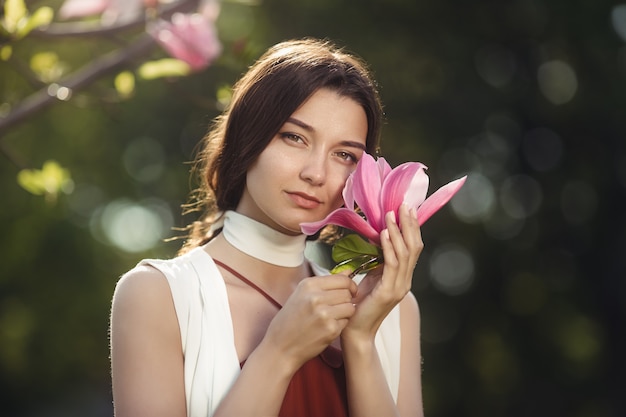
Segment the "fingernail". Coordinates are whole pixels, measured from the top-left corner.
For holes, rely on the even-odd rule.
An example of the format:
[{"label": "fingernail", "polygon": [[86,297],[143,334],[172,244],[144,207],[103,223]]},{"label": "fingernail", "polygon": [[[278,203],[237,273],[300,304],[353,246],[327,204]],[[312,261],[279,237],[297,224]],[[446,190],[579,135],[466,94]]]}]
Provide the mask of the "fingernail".
[{"label": "fingernail", "polygon": [[396,223],[396,216],[394,211],[389,211],[387,214],[390,219],[393,223]]}]

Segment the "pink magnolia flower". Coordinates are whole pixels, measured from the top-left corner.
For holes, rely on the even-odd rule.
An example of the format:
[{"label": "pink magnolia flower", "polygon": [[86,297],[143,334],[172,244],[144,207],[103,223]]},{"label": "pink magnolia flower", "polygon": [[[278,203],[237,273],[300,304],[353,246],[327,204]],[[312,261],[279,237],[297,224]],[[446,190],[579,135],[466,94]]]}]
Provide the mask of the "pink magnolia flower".
[{"label": "pink magnolia flower", "polygon": [[[454,196],[466,180],[465,176],[449,183],[439,189],[426,199],[426,195],[429,183],[429,178],[425,172],[426,166],[418,162],[407,162],[392,169],[385,159],[381,157],[376,160],[369,154],[364,154],[358,164],[356,169],[347,180],[343,192],[345,206],[334,211],[321,221],[301,224],[301,229],[305,234],[312,235],[328,224],[332,224],[344,227],[354,231],[366,238],[375,245],[380,246],[380,232],[386,228],[384,216],[388,211],[393,211],[398,219],[398,211],[401,204],[405,203],[410,207],[416,207],[418,221],[421,226],[425,222]],[[365,218],[355,211],[355,204],[361,211]]]},{"label": "pink magnolia flower", "polygon": [[109,24],[122,21],[125,22],[131,21],[139,17],[143,12],[144,6],[151,6],[155,2],[151,0],[65,0],[60,9],[59,14],[61,18],[67,19],[87,17],[101,14],[102,24]]},{"label": "pink magnolia flower", "polygon": [[203,69],[210,65],[221,53],[221,47],[213,21],[205,15],[197,13],[191,14],[175,13],[170,21],[160,20],[148,27],[148,31],[165,50],[172,56],[185,62],[195,71]]}]

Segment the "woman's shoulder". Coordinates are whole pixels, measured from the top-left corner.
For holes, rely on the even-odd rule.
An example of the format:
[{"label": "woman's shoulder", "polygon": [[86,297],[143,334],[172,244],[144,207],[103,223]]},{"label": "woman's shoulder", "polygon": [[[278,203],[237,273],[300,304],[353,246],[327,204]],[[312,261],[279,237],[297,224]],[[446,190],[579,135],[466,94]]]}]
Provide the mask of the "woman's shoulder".
[{"label": "woman's shoulder", "polygon": [[137,266],[127,273],[132,276],[137,275],[141,276],[138,280],[153,278],[157,275],[164,276],[169,282],[178,281],[210,271],[213,264],[212,259],[208,253],[201,247],[197,247],[185,253],[169,259],[159,259],[147,258],[140,261]]},{"label": "woman's shoulder", "polygon": [[130,303],[139,302],[156,302],[161,301],[165,298],[171,298],[170,282],[173,277],[186,275],[182,272],[191,268],[187,267],[191,263],[198,261],[193,258],[197,258],[199,254],[194,250],[179,256],[167,259],[153,259],[147,258],[142,260],[134,267],[121,276],[116,285],[113,302],[122,302],[127,299]]},{"label": "woman's shoulder", "polygon": [[199,294],[203,297],[210,297],[214,294],[221,294],[220,288],[224,285],[223,280],[213,260],[204,247],[197,247],[188,252],[169,259],[143,259],[132,269],[122,276],[118,283],[119,290],[131,293],[136,293],[141,296],[142,291],[153,291],[163,297],[173,298],[178,309],[197,299]]},{"label": "woman's shoulder", "polygon": [[150,304],[152,301],[157,303],[170,296],[170,290],[165,275],[159,270],[147,264],[139,264],[121,276],[116,285],[113,300],[114,305],[120,304],[132,306],[138,303],[143,303]]},{"label": "woman's shoulder", "polygon": [[116,284],[111,305],[111,340],[125,340],[133,346],[142,346],[141,340],[150,340],[156,337],[162,337],[166,340],[176,340],[178,329],[176,323],[176,315],[169,286],[165,277],[161,272],[147,265],[138,265],[123,275]]},{"label": "woman's shoulder", "polygon": [[146,258],[141,260],[137,265],[138,267],[147,265],[160,270],[161,269],[181,267],[188,264],[201,262],[210,257],[203,247],[196,247],[188,251],[170,258]]}]

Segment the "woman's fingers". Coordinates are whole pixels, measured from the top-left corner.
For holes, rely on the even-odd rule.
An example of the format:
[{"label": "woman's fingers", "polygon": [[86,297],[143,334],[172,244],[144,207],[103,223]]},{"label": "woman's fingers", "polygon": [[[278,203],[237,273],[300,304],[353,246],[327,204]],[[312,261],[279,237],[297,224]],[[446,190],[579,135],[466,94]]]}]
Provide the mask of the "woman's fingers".
[{"label": "woman's fingers", "polygon": [[[386,235],[381,236],[381,240],[388,236],[388,245],[393,259],[399,263],[403,261],[409,262],[411,268],[413,267],[423,248],[423,244],[421,236],[421,232],[414,209],[409,209],[407,205],[402,204],[399,209],[399,225],[395,218],[393,212],[387,213],[386,218],[387,229]],[[387,253],[384,260],[387,262]]]},{"label": "woman's fingers", "polygon": [[400,224],[405,243],[410,253],[416,257],[415,261],[416,261],[423,248],[423,243],[421,235],[421,229],[417,217],[417,211],[414,207],[409,209],[405,204],[400,210],[400,217],[401,219]]},{"label": "woman's fingers", "polygon": [[324,277],[313,277],[302,280],[282,308],[275,317],[269,327],[266,336],[276,347],[299,363],[303,362],[318,354],[329,344],[338,337],[354,314],[356,309],[352,301],[353,296],[356,292],[356,284],[344,274]]},{"label": "woman's fingers", "polygon": [[[407,256],[408,250],[405,243],[403,235],[398,225],[397,220],[393,212],[387,213],[385,218],[387,227],[381,234],[381,245],[384,251],[385,267],[389,267],[393,269],[400,267],[401,261]],[[402,214],[402,208],[398,211]]]},{"label": "woman's fingers", "polygon": [[387,228],[381,234],[381,245],[383,250],[385,261],[383,275],[382,284],[396,295],[394,297],[404,296],[410,289],[414,267],[418,259],[423,247],[419,225],[414,210],[409,209],[404,203],[398,210],[399,216],[399,220],[395,219],[393,212],[386,213],[386,222]]},{"label": "woman's fingers", "polygon": [[350,303],[344,303],[340,304],[330,307],[330,315],[339,323],[341,330],[347,324],[348,320],[354,313],[356,308],[353,303],[349,302]]},{"label": "woman's fingers", "polygon": [[374,335],[385,316],[404,298],[411,288],[414,268],[423,247],[419,225],[414,210],[411,210],[405,204],[398,210],[398,219],[396,219],[393,212],[386,213],[385,219],[387,227],[381,233],[381,246],[383,251],[384,261],[382,268],[382,277],[379,270],[368,274],[360,283],[356,310],[348,325],[350,335],[365,335],[369,337]]},{"label": "woman's fingers", "polygon": [[349,291],[345,289],[340,289],[336,290],[326,290],[322,292],[317,292],[310,295],[303,301],[309,303],[311,309],[328,306],[330,307],[335,306],[346,304],[351,304],[353,299],[353,294]]},{"label": "woman's fingers", "polygon": [[334,275],[314,277],[310,279],[305,280],[306,284],[316,287],[323,291],[338,290],[347,290],[353,295],[355,295],[357,291],[357,286],[355,282],[344,273],[334,274]]}]

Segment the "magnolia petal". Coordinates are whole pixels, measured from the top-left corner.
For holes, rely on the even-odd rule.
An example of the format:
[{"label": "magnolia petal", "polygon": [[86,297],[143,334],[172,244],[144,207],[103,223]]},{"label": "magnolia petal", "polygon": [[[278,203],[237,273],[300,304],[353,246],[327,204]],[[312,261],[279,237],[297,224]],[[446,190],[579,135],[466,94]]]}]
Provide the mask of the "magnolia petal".
[{"label": "magnolia petal", "polygon": [[343,198],[345,207],[349,209],[355,209],[354,203],[355,204],[354,200],[353,187],[353,173],[347,178],[342,194]]},{"label": "magnolia petal", "polygon": [[221,52],[221,45],[218,39],[213,23],[207,20],[199,14],[187,14],[177,13],[172,16],[171,22],[161,20],[149,26],[148,31],[167,52],[173,57],[181,60],[187,63],[193,70],[197,71],[207,67]]},{"label": "magnolia petal", "polygon": [[381,204],[385,213],[392,211],[397,215],[399,207],[403,202],[409,205],[409,207],[418,207],[425,199],[429,183],[429,179],[425,172],[426,166],[418,162],[407,162],[393,169],[385,179],[382,187],[381,196]]},{"label": "magnolia petal", "polygon": [[418,224],[422,225],[457,193],[466,181],[467,175],[443,186],[440,188],[423,202],[421,206],[417,210]]},{"label": "magnolia petal", "polygon": [[[352,189],[352,195],[353,199],[366,217],[368,223],[374,228],[378,228],[383,215],[379,202],[383,179],[381,169],[381,164],[377,163],[371,155],[367,154],[363,154],[353,174]],[[383,229],[375,229],[379,232]]]},{"label": "magnolia petal", "polygon": [[301,223],[300,226],[303,233],[309,235],[313,235],[314,234],[323,227],[329,224],[340,226],[351,230],[359,234],[377,245],[380,245],[380,238],[379,233],[358,214],[352,210],[345,208],[341,208],[332,212],[324,219],[320,221],[314,222]]},{"label": "magnolia petal", "polygon": [[66,0],[59,10],[59,16],[63,19],[70,19],[96,15],[102,13],[109,6],[110,0]]},{"label": "magnolia petal", "polygon": [[380,175],[383,180],[389,175],[392,170],[391,166],[389,164],[384,157],[380,157],[377,159],[377,163],[380,173]]},{"label": "magnolia petal", "polygon": [[429,178],[425,171],[427,168],[425,165],[421,164],[423,169],[419,169],[413,177],[405,193],[403,201],[405,203],[410,207],[418,207],[425,201],[429,184]]},{"label": "magnolia petal", "polygon": [[212,22],[216,21],[220,13],[220,5],[219,0],[201,0],[198,6],[198,12],[206,19]]},{"label": "magnolia petal", "polygon": [[144,13],[144,4],[142,0],[108,0],[108,5],[101,16],[101,24],[105,26],[115,24],[121,24],[133,22],[142,17]]}]

